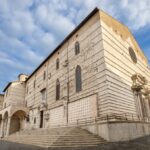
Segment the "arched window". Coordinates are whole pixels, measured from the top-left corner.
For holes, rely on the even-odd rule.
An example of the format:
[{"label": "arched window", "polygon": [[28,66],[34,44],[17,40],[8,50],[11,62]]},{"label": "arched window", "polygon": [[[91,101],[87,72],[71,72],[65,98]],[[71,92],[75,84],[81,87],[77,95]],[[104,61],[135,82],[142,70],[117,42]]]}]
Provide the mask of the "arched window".
[{"label": "arched window", "polygon": [[82,78],[81,71],[81,67],[78,65],[76,68],[75,74],[76,84],[76,92],[78,92],[82,90]]},{"label": "arched window", "polygon": [[59,59],[57,57],[56,64],[56,70],[59,69]]},{"label": "arched window", "polygon": [[80,52],[80,45],[78,41],[75,43],[75,55],[79,54]]},{"label": "arched window", "polygon": [[59,100],[60,98],[60,84],[59,79],[57,79],[56,84],[56,100]]}]

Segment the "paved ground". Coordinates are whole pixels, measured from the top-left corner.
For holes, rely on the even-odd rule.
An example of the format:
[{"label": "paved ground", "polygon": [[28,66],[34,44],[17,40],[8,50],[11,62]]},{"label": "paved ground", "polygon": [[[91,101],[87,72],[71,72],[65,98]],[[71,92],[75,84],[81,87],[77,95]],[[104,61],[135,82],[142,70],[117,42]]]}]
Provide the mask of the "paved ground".
[{"label": "paved ground", "polygon": [[[146,137],[137,139],[133,141],[127,142],[111,143],[104,144],[100,145],[97,147],[81,148],[49,148],[48,150],[150,150],[150,136],[148,136]],[[33,146],[24,145],[20,144],[16,144],[9,142],[0,141],[0,150],[47,150],[47,149],[37,147]]]}]

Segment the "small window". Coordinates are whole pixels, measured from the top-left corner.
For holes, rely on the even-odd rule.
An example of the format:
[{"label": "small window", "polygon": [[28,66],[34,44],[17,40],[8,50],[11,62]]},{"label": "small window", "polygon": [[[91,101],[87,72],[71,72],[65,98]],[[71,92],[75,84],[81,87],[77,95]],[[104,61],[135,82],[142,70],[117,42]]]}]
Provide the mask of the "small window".
[{"label": "small window", "polygon": [[47,79],[46,78],[46,71],[44,71],[43,76],[43,80]]},{"label": "small window", "polygon": [[59,79],[57,79],[56,84],[56,100],[59,100],[60,98],[60,84]]},{"label": "small window", "polygon": [[60,69],[59,68],[59,59],[57,59],[56,62],[56,70]]},{"label": "small window", "polygon": [[81,68],[82,67],[78,66],[77,65],[75,73],[76,85],[76,92],[80,92],[82,89],[82,79],[81,72]]},{"label": "small window", "polygon": [[75,43],[75,55],[79,54],[80,52],[80,45],[78,41]]}]

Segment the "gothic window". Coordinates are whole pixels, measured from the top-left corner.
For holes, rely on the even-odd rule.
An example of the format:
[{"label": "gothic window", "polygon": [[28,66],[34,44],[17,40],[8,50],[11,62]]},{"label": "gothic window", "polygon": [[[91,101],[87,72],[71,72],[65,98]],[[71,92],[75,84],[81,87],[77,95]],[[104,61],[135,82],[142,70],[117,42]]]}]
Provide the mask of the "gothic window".
[{"label": "gothic window", "polygon": [[80,92],[82,89],[82,78],[81,71],[81,67],[78,65],[76,68],[75,74],[76,84],[76,92]]},{"label": "gothic window", "polygon": [[44,71],[43,76],[43,80],[47,79],[46,78],[46,71]]},{"label": "gothic window", "polygon": [[79,54],[80,52],[80,43],[77,41],[75,44],[75,55]]},{"label": "gothic window", "polygon": [[60,69],[59,68],[59,59],[57,57],[56,64],[56,70]]},{"label": "gothic window", "polygon": [[60,98],[60,84],[59,79],[57,79],[56,84],[56,100],[59,100]]}]

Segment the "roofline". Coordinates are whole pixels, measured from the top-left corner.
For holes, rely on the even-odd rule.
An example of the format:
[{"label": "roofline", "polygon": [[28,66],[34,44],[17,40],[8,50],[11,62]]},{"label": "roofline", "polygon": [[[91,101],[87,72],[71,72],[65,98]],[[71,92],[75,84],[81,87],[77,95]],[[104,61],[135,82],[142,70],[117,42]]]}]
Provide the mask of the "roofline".
[{"label": "roofline", "polygon": [[13,82],[9,82],[4,89],[3,92],[5,92],[12,83]]},{"label": "roofline", "polygon": [[35,69],[27,79],[26,82],[30,79],[39,68],[51,57],[52,57],[54,53],[58,51],[59,49],[70,37],[84,25],[89,19],[99,11],[100,10],[96,7],[82,22],[66,37],[58,46],[54,49],[42,63]]},{"label": "roofline", "polygon": [[118,20],[109,14],[104,11],[105,10],[100,9],[100,12],[102,12],[109,16],[110,17],[114,20],[116,21],[126,28],[131,35],[134,39],[140,50],[142,54],[146,61],[146,63],[148,63],[148,59],[143,50],[136,39],[134,35],[130,29],[129,27],[119,20]]}]

